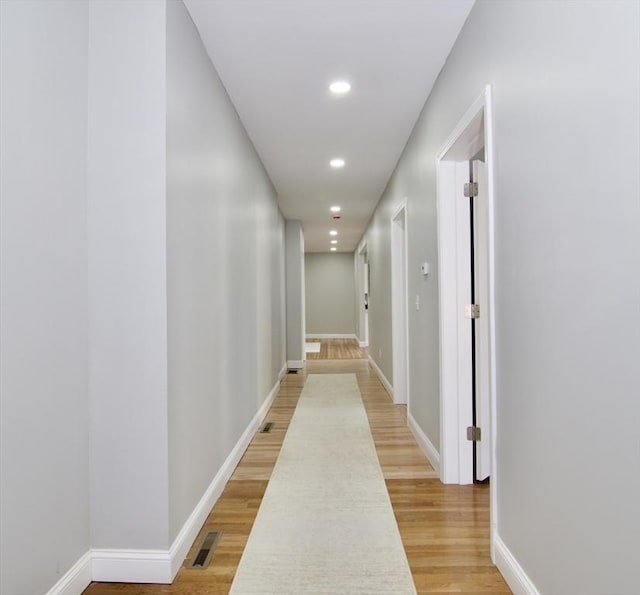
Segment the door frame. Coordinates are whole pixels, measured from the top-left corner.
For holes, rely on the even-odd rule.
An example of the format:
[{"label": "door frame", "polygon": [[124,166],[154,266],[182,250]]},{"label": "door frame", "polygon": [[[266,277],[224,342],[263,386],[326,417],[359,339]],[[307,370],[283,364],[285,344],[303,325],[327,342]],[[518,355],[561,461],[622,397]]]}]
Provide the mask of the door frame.
[{"label": "door frame", "polygon": [[358,310],[358,338],[360,348],[367,348],[369,345],[369,328],[368,311],[364,305],[364,297],[365,289],[370,290],[367,286],[369,281],[364,279],[368,274],[368,261],[367,244],[364,240],[358,247],[356,251],[356,293],[357,291],[356,301]]},{"label": "door frame", "polygon": [[[461,199],[463,182],[468,180],[468,162],[484,146],[487,177],[488,239],[488,290],[489,302],[481,315],[488,315],[489,337],[489,355],[488,370],[491,419],[490,438],[491,464],[490,500],[491,555],[494,560],[494,537],[496,533],[497,511],[496,483],[498,471],[496,463],[496,438],[498,431],[496,415],[495,290],[494,172],[493,116],[491,86],[487,85],[457,124],[436,156],[438,253],[439,279],[440,367],[440,476],[443,483],[464,484],[473,482],[472,448],[466,437],[466,426],[470,424],[471,407],[466,390],[470,381],[470,325],[460,324],[464,314],[461,292],[458,288],[470,273],[469,257],[468,202]],[[465,246],[464,238],[465,228],[467,238]]]},{"label": "door frame", "polygon": [[393,396],[395,404],[409,404],[409,355],[408,322],[408,234],[407,199],[405,197],[394,210],[390,218],[391,234],[391,274],[392,296],[392,337],[393,371]]}]

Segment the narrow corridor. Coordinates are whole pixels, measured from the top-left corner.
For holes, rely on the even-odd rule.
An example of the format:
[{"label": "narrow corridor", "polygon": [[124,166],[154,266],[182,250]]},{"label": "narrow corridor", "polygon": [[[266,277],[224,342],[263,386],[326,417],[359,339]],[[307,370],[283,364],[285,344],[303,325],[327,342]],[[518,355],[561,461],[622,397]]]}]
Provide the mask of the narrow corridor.
[{"label": "narrow corridor", "polygon": [[[489,552],[489,485],[462,486],[442,484],[419,448],[406,423],[406,407],[394,405],[366,359],[321,359],[307,362],[304,370],[283,376],[279,393],[265,420],[274,424],[270,432],[256,434],[220,498],[214,507],[187,557],[190,561],[205,531],[218,530],[224,531],[208,568],[201,570],[182,568],[172,585],[147,585],[92,583],[83,595],[133,594],[138,595],[196,595],[228,592],[298,400],[308,374],[337,373],[355,373],[368,417],[378,456],[418,593],[450,592],[483,593],[511,593],[503,579],[491,562]],[[326,352],[343,347],[341,340],[323,341]]]}]

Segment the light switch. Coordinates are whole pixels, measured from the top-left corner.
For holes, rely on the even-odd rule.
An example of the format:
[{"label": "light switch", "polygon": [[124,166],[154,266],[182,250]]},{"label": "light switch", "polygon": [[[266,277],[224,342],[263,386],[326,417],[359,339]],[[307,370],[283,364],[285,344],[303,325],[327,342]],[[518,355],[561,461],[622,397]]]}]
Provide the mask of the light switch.
[{"label": "light switch", "polygon": [[417,311],[420,310],[420,296],[416,294],[415,307]]}]

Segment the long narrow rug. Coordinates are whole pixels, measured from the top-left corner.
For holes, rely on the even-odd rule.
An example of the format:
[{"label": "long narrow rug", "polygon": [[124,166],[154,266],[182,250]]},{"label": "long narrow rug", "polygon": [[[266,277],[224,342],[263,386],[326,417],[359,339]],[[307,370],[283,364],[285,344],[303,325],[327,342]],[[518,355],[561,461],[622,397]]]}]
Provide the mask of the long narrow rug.
[{"label": "long narrow rug", "polygon": [[377,456],[355,374],[309,375],[308,376],[235,576],[230,593],[235,595],[336,594],[416,594],[415,588]]}]

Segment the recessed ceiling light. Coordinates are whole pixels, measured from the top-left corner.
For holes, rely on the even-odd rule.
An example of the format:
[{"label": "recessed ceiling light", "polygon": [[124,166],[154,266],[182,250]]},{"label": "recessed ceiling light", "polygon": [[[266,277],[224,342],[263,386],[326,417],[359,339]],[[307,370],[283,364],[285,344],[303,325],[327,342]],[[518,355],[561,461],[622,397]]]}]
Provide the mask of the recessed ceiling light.
[{"label": "recessed ceiling light", "polygon": [[336,244],[339,242],[336,240],[331,240],[330,244],[331,243],[332,244]]},{"label": "recessed ceiling light", "polygon": [[335,247],[331,247],[330,250],[333,251],[337,251],[337,248]]},{"label": "recessed ceiling light", "polygon": [[333,236],[337,236],[338,234],[339,233],[335,230],[331,230],[329,233],[329,235]]},{"label": "recessed ceiling light", "polygon": [[339,206],[332,206],[331,208],[330,206],[330,211],[336,213],[341,211],[341,207]]},{"label": "recessed ceiling light", "polygon": [[341,81],[335,81],[330,84],[329,88],[332,93],[339,95],[345,94],[349,92],[352,86],[346,81],[339,80]]},{"label": "recessed ceiling light", "polygon": [[335,159],[331,159],[330,164],[331,167],[336,168],[340,168],[344,166],[345,164],[345,160],[341,158],[333,158]]}]

